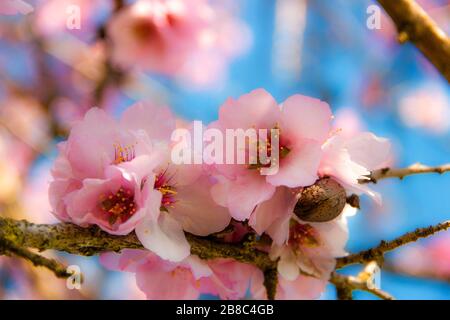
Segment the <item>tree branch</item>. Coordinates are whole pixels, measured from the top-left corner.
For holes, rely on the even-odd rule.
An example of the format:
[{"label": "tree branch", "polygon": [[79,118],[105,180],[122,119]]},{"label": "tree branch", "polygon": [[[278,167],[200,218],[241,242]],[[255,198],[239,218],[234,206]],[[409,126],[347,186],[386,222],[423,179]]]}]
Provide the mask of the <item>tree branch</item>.
[{"label": "tree branch", "polygon": [[[19,221],[8,218],[0,217],[0,239],[4,239],[13,243],[17,246],[31,248],[35,248],[41,251],[52,249],[78,255],[89,256],[98,254],[109,251],[118,252],[124,249],[144,249],[144,248],[134,233],[124,236],[115,236],[107,233],[94,226],[87,228],[82,228],[73,224],[67,223],[63,223],[51,225],[47,224],[34,224],[24,220]],[[215,241],[206,237],[205,238],[199,237],[186,233],[187,239],[191,245],[191,253],[197,255],[201,258],[206,260],[220,258],[231,258],[244,263],[251,263],[264,270],[273,268],[276,264],[268,258],[267,254],[261,251],[249,247],[242,244],[231,244]]]},{"label": "tree branch", "polygon": [[341,300],[352,300],[352,290],[360,290],[368,292],[373,294],[384,300],[393,300],[394,298],[389,294],[381,289],[376,287],[376,283],[374,282],[374,278],[379,271],[379,267],[375,261],[372,261],[366,265],[363,271],[359,273],[356,277],[350,276],[346,276],[339,274],[335,272],[331,275],[330,282],[336,286],[338,297]]},{"label": "tree branch", "polygon": [[[62,223],[53,225],[43,224],[34,224],[24,220],[19,221],[8,218],[0,217],[0,239],[21,248],[35,248],[41,251],[52,249],[78,255],[89,256],[111,251],[118,252],[124,249],[145,249],[134,233],[124,236],[115,236],[107,233],[94,226],[87,228],[82,228],[69,223]],[[276,272],[277,268],[277,262],[270,259],[268,254],[245,244],[231,244],[215,241],[207,237],[198,237],[186,232],[186,236],[191,246],[191,253],[205,260],[221,258],[231,258],[237,261],[255,265],[264,273],[269,299],[274,299],[277,282]]]},{"label": "tree branch", "polygon": [[412,232],[409,232],[391,241],[381,241],[378,246],[361,252],[337,259],[336,269],[342,268],[348,265],[365,263],[371,261],[382,262],[385,253],[393,250],[399,247],[418,240],[418,239],[425,238],[434,234],[441,231],[447,230],[450,226],[450,221],[445,221],[447,222],[440,223],[434,226],[430,226],[425,228],[419,228]]},{"label": "tree branch", "polygon": [[428,166],[418,163],[417,163],[405,168],[383,168],[378,170],[372,171],[370,175],[367,176],[368,179],[363,179],[359,180],[359,183],[377,183],[379,180],[389,178],[397,178],[402,179],[407,176],[412,175],[428,173],[435,173],[442,174],[446,172],[450,171],[450,164],[445,164],[438,166],[432,167]]},{"label": "tree branch", "polygon": [[40,266],[44,267],[48,269],[54,273],[56,277],[61,278],[66,278],[70,276],[70,273],[67,272],[65,267],[54,259],[50,259],[40,255],[32,252],[29,250],[15,245],[10,242],[0,238],[0,255],[14,255],[29,261],[35,266]]},{"label": "tree branch", "polygon": [[[115,236],[107,233],[95,226],[84,228],[68,223],[61,223],[52,225],[44,224],[34,224],[24,220],[19,221],[8,218],[0,217],[0,255],[9,251],[4,244],[8,244],[8,248],[15,248],[13,253],[33,262],[37,265],[45,266],[61,276],[67,276],[63,267],[57,265],[56,261],[52,261],[26,250],[26,248],[34,248],[41,251],[52,249],[78,255],[90,256],[104,252],[118,252],[124,249],[144,249],[134,232],[125,236]],[[201,237],[186,233],[186,237],[191,246],[191,253],[205,260],[224,258],[233,259],[240,262],[254,265],[264,273],[264,283],[269,299],[274,299],[278,282],[277,261],[272,261],[267,253],[258,249],[258,245],[262,241],[249,237],[240,243],[225,243],[215,236]],[[296,214],[301,216],[310,221],[326,221],[342,211],[342,207],[346,201],[357,205],[355,198],[350,202],[341,186],[329,178],[323,178],[311,186],[303,189],[300,199],[302,203],[309,210],[296,210]],[[450,227],[450,222],[445,222],[436,226],[420,229],[406,234],[390,242],[382,241],[379,246],[362,252],[338,259],[336,269],[341,268],[349,264],[364,263],[371,261],[382,261],[384,253],[407,243],[412,242]],[[442,172],[450,170],[447,165],[434,168],[412,167],[404,169],[393,169],[374,171],[372,179],[380,179],[388,177],[427,172]],[[343,279],[344,276],[333,274],[330,281],[336,285],[341,298],[351,298],[352,285],[357,289],[368,291],[360,284],[355,283],[354,279]],[[375,294],[380,296],[380,292],[371,292]]]},{"label": "tree branch", "polygon": [[396,26],[398,31],[398,38],[399,42],[403,43],[407,41],[411,41],[450,83],[450,40],[440,28],[414,0],[377,0],[392,19]]}]

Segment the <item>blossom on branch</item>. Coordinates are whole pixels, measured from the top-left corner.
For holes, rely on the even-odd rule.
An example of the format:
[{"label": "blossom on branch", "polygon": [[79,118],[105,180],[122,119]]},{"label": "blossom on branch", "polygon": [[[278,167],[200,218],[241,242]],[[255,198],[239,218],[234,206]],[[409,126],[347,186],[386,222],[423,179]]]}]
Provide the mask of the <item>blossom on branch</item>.
[{"label": "blossom on branch", "polygon": [[137,285],[146,295],[148,299],[197,299],[201,293],[218,295],[223,299],[237,299],[245,297],[251,277],[254,271],[252,266],[226,259],[220,259],[210,262],[201,261],[197,256],[190,256],[178,263],[166,261],[151,253],[140,250],[124,250],[121,254],[107,253],[101,256],[101,263],[109,269],[135,273]]},{"label": "blossom on branch", "polygon": [[[180,163],[173,158],[174,138],[178,134],[175,118],[167,108],[147,103],[138,103],[127,109],[117,121],[99,108],[90,109],[83,119],[74,125],[68,139],[60,145],[60,153],[54,165],[49,193],[55,216],[83,227],[94,225],[113,235],[127,235],[134,231],[145,250],[127,250],[120,254],[104,254],[102,260],[108,268],[136,273],[137,286],[150,298],[194,299],[203,292],[231,299],[243,298],[250,287],[253,297],[270,298],[269,292],[261,291],[270,275],[276,286],[276,298],[316,298],[322,293],[335,267],[336,258],[346,255],[345,247],[348,237],[347,218],[357,210],[346,205],[346,194],[374,193],[358,182],[372,171],[381,167],[389,159],[390,143],[368,132],[342,136],[332,129],[332,113],[326,102],[295,94],[280,105],[262,88],[234,100],[230,99],[220,108],[219,119],[207,128],[226,137],[229,129],[240,130],[257,129],[259,136],[245,138],[243,146],[238,143],[228,162],[197,163],[194,140],[194,153],[189,149],[187,159],[194,157],[194,163]],[[238,245],[267,254],[276,266],[258,268],[236,261],[214,257],[204,261],[191,253],[191,245],[186,234],[212,239],[219,245]],[[329,191],[335,199],[325,213],[311,214],[305,203],[310,191],[318,197]],[[259,152],[251,163],[252,149],[265,151],[268,155],[264,159]],[[186,134],[198,129],[195,124],[180,129]],[[238,151],[241,147],[246,160],[240,163]],[[211,154],[200,154],[210,160]]]}]

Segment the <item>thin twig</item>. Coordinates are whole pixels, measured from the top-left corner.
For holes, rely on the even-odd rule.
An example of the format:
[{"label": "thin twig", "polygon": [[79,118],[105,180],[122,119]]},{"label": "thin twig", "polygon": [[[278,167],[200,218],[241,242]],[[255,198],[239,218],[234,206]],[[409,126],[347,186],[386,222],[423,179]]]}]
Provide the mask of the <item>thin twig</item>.
[{"label": "thin twig", "polygon": [[38,254],[34,253],[29,250],[15,245],[8,241],[4,241],[0,239],[0,248],[1,246],[0,254],[7,255],[13,255],[22,258],[31,262],[35,266],[40,266],[44,267],[48,269],[54,273],[56,277],[61,278],[68,278],[71,274],[67,272],[66,267],[61,264],[54,259],[50,259]]},{"label": "thin twig", "polygon": [[438,166],[428,166],[418,163],[417,163],[405,168],[384,168],[370,172],[372,173],[366,177],[369,179],[362,179],[358,182],[363,183],[367,183],[371,182],[375,183],[382,179],[391,178],[397,178],[402,179],[407,176],[419,174],[430,173],[435,173],[442,174],[450,171],[450,164],[445,164]]},{"label": "thin twig", "polygon": [[440,72],[447,80],[450,84],[450,39],[414,0],[377,0],[380,4],[390,16],[396,25],[398,32],[398,38],[399,42],[403,43],[410,40],[424,55]]},{"label": "thin twig", "polygon": [[376,273],[379,272],[379,267],[375,261],[370,261],[365,267],[356,277],[352,276],[346,276],[339,274],[335,272],[331,275],[330,282],[334,284],[337,290],[338,298],[341,300],[350,300],[353,298],[352,293],[355,290],[360,290],[368,292],[375,295],[384,300],[393,300],[394,298],[388,293],[384,291],[377,287],[377,283],[375,281]]},{"label": "thin twig", "polygon": [[418,240],[418,239],[425,238],[434,234],[441,231],[447,230],[450,226],[450,221],[445,221],[447,222],[440,223],[434,226],[430,226],[425,228],[419,228],[414,231],[405,234],[391,241],[382,241],[379,245],[375,247],[361,252],[337,259],[336,269],[344,267],[348,265],[365,263],[371,261],[382,262],[385,253],[393,250],[399,247]]}]

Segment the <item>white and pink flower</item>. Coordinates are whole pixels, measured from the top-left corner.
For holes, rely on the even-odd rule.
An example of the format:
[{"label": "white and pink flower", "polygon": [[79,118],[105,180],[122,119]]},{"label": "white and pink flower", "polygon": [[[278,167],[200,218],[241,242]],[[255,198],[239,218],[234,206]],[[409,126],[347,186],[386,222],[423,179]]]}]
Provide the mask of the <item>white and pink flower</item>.
[{"label": "white and pink flower", "polygon": [[[253,266],[227,259],[202,260],[193,254],[185,232],[202,237],[213,235],[222,243],[239,243],[249,235],[269,236],[271,241],[258,243],[257,249],[268,253],[271,259],[278,262],[278,283],[276,299],[317,299],[323,291],[335,266],[336,258],[346,255],[345,247],[348,237],[347,218],[357,210],[347,205],[338,217],[326,222],[303,221],[294,212],[304,188],[313,184],[320,178],[330,178],[338,182],[349,193],[367,193],[379,201],[379,196],[360,182],[373,170],[381,168],[390,160],[390,145],[387,140],[368,133],[332,131],[331,123],[332,115],[328,105],[319,100],[299,95],[292,96],[280,105],[264,90],[258,89],[235,100],[231,98],[221,107],[218,120],[208,127],[226,135],[227,129],[277,129],[279,143],[275,144],[273,138],[256,139],[258,149],[263,142],[271,153],[278,148],[277,170],[272,170],[271,163],[262,163],[258,157],[256,164],[177,164],[170,158],[171,140],[177,124],[169,109],[146,103],[139,103],[126,110],[119,120],[110,117],[102,109],[94,108],[86,113],[84,119],[75,124],[67,141],[60,144],[60,153],[53,168],[49,194],[54,213],[60,219],[85,227],[94,224],[111,234],[124,235],[134,231],[146,250],[126,250],[121,254],[109,253],[102,255],[102,262],[111,269],[135,273],[138,287],[151,299],[196,299],[203,293],[215,294],[224,299],[244,298],[249,288],[254,298],[267,298],[262,271]],[[244,145],[245,156],[250,156],[250,143]]]},{"label": "white and pink flower", "polygon": [[108,25],[108,33],[113,43],[113,58],[115,62],[124,67],[137,65],[145,69],[165,74],[174,74],[183,64],[187,57],[196,47],[202,30],[206,27],[212,13],[206,1],[200,0],[187,1],[173,0],[140,0],[118,12]]},{"label": "white and pink flower", "polygon": [[168,109],[140,103],[130,108],[122,115],[121,121],[116,121],[100,109],[90,109],[83,120],[73,127],[68,140],[60,145],[60,154],[53,169],[54,180],[50,186],[50,200],[56,216],[64,221],[69,221],[85,227],[94,223],[107,232],[118,235],[125,235],[134,230],[145,247],[165,259],[173,261],[181,261],[190,254],[190,247],[184,235],[184,231],[203,236],[223,230],[229,223],[231,219],[226,209],[216,204],[212,199],[209,192],[212,182],[202,171],[202,167],[190,166],[174,166],[167,160],[169,137],[175,127],[175,121]]},{"label": "white and pink flower", "polygon": [[[278,129],[280,133],[279,140],[279,160],[278,171],[274,174],[262,175],[261,171],[266,166],[262,165],[251,166],[247,164],[239,165],[215,165],[219,182],[212,190],[213,197],[220,204],[229,208],[231,216],[235,219],[241,221],[249,218],[257,205],[271,198],[274,194],[277,186],[284,186],[292,188],[307,186],[312,184],[318,179],[318,169],[322,155],[321,146],[328,137],[331,127],[332,114],[328,105],[320,100],[300,95],[293,95],[280,105],[274,99],[269,93],[262,89],[258,89],[240,97],[236,100],[229,98],[219,110],[219,120],[211,124],[211,127],[217,128],[223,132],[227,129]],[[267,140],[266,144],[270,144],[270,140]]]},{"label": "white and pink flower", "polygon": [[88,111],[83,120],[75,124],[67,141],[60,144],[60,153],[56,161],[52,172],[54,179],[51,184],[49,194],[54,213],[58,218],[84,226],[91,224],[96,224],[104,230],[113,234],[122,235],[130,233],[144,217],[146,213],[145,207],[148,202],[157,202],[160,197],[159,192],[153,188],[155,176],[153,171],[159,164],[163,156],[161,149],[152,139],[157,138],[170,133],[171,114],[166,109],[160,108],[160,114],[164,114],[166,123],[154,121],[153,125],[159,125],[157,132],[150,122],[148,127],[134,127],[133,121],[135,116],[144,118],[146,112],[156,112],[156,106],[139,104],[126,111],[119,123],[99,109],[95,108]]},{"label": "white and pink flower", "polygon": [[180,262],[169,262],[147,251],[137,250],[124,250],[121,254],[109,253],[101,255],[101,261],[104,266],[110,269],[135,273],[137,285],[146,295],[148,299],[176,299],[180,300],[189,299],[197,299],[201,293],[218,295],[221,299],[237,299],[245,297],[254,270],[252,266],[226,259],[220,259],[206,262],[193,255],[186,258]]},{"label": "white and pink flower", "polygon": [[361,184],[359,180],[367,180],[371,171],[388,166],[391,160],[391,146],[389,140],[385,138],[380,138],[369,132],[364,132],[356,134],[350,137],[338,132],[323,145],[323,155],[319,169],[320,176],[328,176],[332,177],[342,185],[350,195],[352,193],[359,195],[364,193],[367,194],[381,204],[381,198],[379,194],[373,191],[365,184]]}]

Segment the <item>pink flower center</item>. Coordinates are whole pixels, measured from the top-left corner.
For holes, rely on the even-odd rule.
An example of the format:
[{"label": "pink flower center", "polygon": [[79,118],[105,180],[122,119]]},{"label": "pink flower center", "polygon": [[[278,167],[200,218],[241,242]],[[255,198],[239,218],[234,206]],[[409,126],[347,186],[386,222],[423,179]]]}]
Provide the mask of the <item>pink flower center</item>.
[{"label": "pink flower center", "polygon": [[156,176],[154,188],[162,193],[162,197],[161,210],[168,211],[168,207],[172,207],[172,209],[174,205],[177,200],[175,198],[177,193],[175,187],[173,183],[171,183],[173,176],[168,176],[167,169]]},{"label": "pink flower center", "polygon": [[138,40],[141,41],[147,41],[158,38],[159,36],[159,32],[157,27],[153,21],[146,18],[141,18],[137,20],[136,20],[132,28],[133,29],[133,33]]},{"label": "pink flower center", "polygon": [[312,226],[308,224],[301,224],[295,221],[291,222],[288,244],[293,247],[298,247],[302,246],[311,247],[315,247],[319,245],[318,235],[316,230]]},{"label": "pink flower center", "polygon": [[166,16],[166,18],[167,22],[170,27],[175,28],[179,25],[179,17],[177,15],[170,13],[169,12]]},{"label": "pink flower center", "polygon": [[[256,164],[251,164],[247,167],[250,169],[256,169],[258,170],[262,168],[270,168],[272,164],[272,161],[265,163],[261,160],[259,152],[266,152],[267,158],[271,159],[274,146],[272,142],[272,136],[270,130],[268,130],[266,139],[258,139],[256,148],[257,152],[257,159]],[[288,155],[291,150],[285,145],[281,139],[281,134],[273,136],[279,140],[278,147],[278,153],[279,159],[274,159],[274,161],[280,160],[284,158]],[[279,129],[277,124],[273,129]]]},{"label": "pink flower center", "polygon": [[122,147],[120,144],[114,144],[115,154],[114,160],[113,164],[119,164],[125,162],[132,161],[135,157],[135,150],[133,145],[129,146]]},{"label": "pink flower center", "polygon": [[125,189],[121,187],[116,193],[105,196],[106,195],[101,196],[101,200],[100,204],[101,210],[109,216],[109,221],[110,225],[115,224],[118,220],[121,222],[125,222],[132,216],[136,213],[137,209],[136,205],[134,201],[134,195],[132,191]]}]

